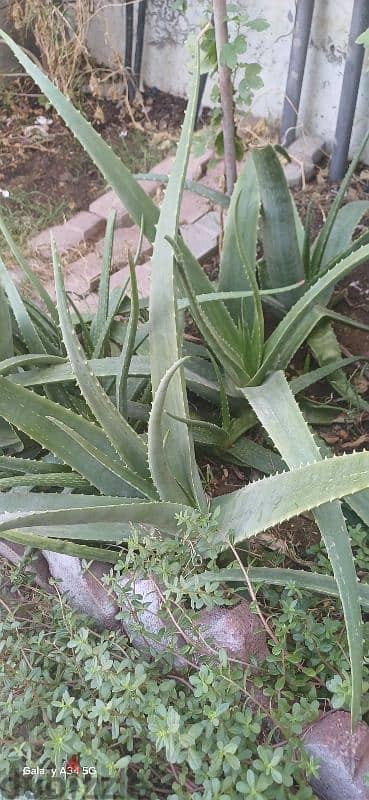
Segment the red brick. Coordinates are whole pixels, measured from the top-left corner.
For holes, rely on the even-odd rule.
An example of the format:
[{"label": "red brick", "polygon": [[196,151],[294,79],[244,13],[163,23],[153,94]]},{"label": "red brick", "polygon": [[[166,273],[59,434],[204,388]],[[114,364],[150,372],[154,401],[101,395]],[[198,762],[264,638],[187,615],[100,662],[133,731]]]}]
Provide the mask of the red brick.
[{"label": "red brick", "polygon": [[58,250],[62,254],[86,242],[93,241],[104,232],[106,223],[104,219],[95,214],[83,211],[79,213],[63,224],[52,227],[43,231],[31,239],[29,243],[30,248],[39,256],[49,259],[51,254],[50,241],[51,234],[55,240]]},{"label": "red brick", "polygon": [[[109,190],[102,195],[90,204],[89,211],[103,217],[106,221],[112,209],[115,209],[117,213],[116,220],[116,226],[119,227],[131,226],[132,220],[124,205],[114,190]],[[147,195],[154,196],[159,185],[154,181],[140,180],[139,184]],[[163,164],[167,170],[166,161],[157,166],[161,169]],[[156,167],[154,171],[160,171]]]},{"label": "red brick", "polygon": [[[149,294],[150,288],[151,266],[151,262],[136,266],[136,275],[138,287],[138,293],[141,298],[147,297]],[[126,282],[129,278],[129,270],[127,266],[117,272],[111,277],[110,286],[111,290],[118,287],[123,288]],[[127,294],[130,295],[130,287],[128,283]]]},{"label": "red brick", "polygon": [[207,199],[190,191],[184,191],[181,207],[180,218],[181,224],[190,224],[199,219],[211,210],[211,205]]},{"label": "red brick", "polygon": [[181,226],[181,233],[187,245],[193,254],[200,262],[206,258],[217,249],[220,232],[219,214],[216,212],[210,212],[193,224]]},{"label": "red brick", "polygon": [[[135,255],[139,240],[140,232],[138,226],[130,226],[132,227],[119,229],[115,232],[112,255],[111,271],[114,272],[128,264],[128,251]],[[95,290],[99,285],[101,269],[101,262],[104,246],[104,240],[100,240],[95,246],[95,250],[100,260],[99,267],[90,277],[90,289]],[[143,260],[151,253],[151,246],[147,239],[144,237],[141,252],[141,260]]]}]

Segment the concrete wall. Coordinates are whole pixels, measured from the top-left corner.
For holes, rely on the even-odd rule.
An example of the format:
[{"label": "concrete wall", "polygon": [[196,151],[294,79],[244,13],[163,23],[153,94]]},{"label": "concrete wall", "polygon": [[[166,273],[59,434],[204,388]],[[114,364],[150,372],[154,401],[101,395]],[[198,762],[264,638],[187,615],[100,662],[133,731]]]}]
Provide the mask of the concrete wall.
[{"label": "concrete wall", "polygon": [[[333,139],[347,46],[353,0],[316,0],[316,4],[303,89],[299,121],[300,130],[323,135],[329,144]],[[173,10],[173,0],[149,0],[143,67],[143,79],[148,84],[178,95],[185,95],[188,86],[186,38],[199,30],[204,4],[195,0],[189,0],[186,17]],[[264,88],[257,93],[251,110],[255,115],[273,119],[280,118],[283,101],[294,20],[295,0],[247,0],[247,10],[250,16],[263,16],[270,22],[270,28],[262,33],[250,32],[247,60],[261,62],[263,70]],[[104,0],[95,0],[96,13],[90,31],[90,43],[93,53],[105,63],[111,63],[115,53],[124,56],[124,11],[120,0],[116,0],[110,5]],[[369,123],[369,75],[363,71],[352,142],[352,148],[356,147]]]}]

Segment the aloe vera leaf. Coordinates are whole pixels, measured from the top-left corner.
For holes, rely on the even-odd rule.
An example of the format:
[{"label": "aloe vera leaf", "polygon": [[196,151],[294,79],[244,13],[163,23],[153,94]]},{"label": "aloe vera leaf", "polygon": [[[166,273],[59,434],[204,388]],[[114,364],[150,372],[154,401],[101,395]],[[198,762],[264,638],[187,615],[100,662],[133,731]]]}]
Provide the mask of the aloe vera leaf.
[{"label": "aloe vera leaf", "polygon": [[3,361],[12,358],[14,353],[12,327],[8,303],[5,293],[0,284],[0,366]]},{"label": "aloe vera leaf", "polygon": [[135,265],[129,253],[129,265],[131,284],[131,306],[128,326],[119,361],[119,368],[116,383],[116,405],[123,417],[127,418],[128,400],[127,393],[128,377],[131,360],[135,347],[135,343],[139,318],[139,297],[135,269]]},{"label": "aloe vera leaf", "polygon": [[[199,64],[198,47],[193,81],[180,139],[175,160],[162,205],[156,234],[152,259],[152,272],[149,309],[150,319],[150,351],[152,391],[154,399],[163,378],[172,365],[178,363],[182,353],[182,338],[177,316],[177,283],[174,265],[174,254],[166,236],[175,237],[177,233],[181,200],[183,192],[185,176],[190,154],[191,142],[196,116],[200,69]],[[187,427],[167,415],[162,421],[163,435],[166,440],[166,449],[165,453],[169,468],[168,473],[175,477],[168,484],[168,492],[165,491],[164,475],[160,470],[160,475],[152,474],[154,482],[159,487],[162,499],[172,499],[170,492],[178,483],[183,487],[186,497],[190,497],[195,505],[205,508],[206,502],[196,462],[192,437]],[[168,411],[177,416],[188,416],[188,405],[183,370],[176,371],[168,387],[166,398],[166,406]],[[159,463],[153,459],[153,448],[151,448],[151,467],[155,468]],[[149,441],[153,431],[152,425],[149,429]]]},{"label": "aloe vera leaf", "polygon": [[114,237],[114,233],[116,218],[116,212],[113,208],[108,217],[104,240],[104,245],[100,278],[99,284],[98,303],[97,311],[91,323],[90,332],[91,338],[95,348],[98,341],[108,316],[109,306],[109,290],[111,263]]},{"label": "aloe vera leaf", "polygon": [[[245,261],[236,239],[240,238],[243,245],[243,253],[250,271],[255,275],[256,269],[256,253],[259,215],[260,209],[260,196],[256,172],[253,161],[250,157],[246,162],[235,185],[226,220],[223,245],[220,265],[218,287],[218,292],[242,291],[251,289],[248,272],[245,268]],[[228,307],[234,319],[238,319],[240,315],[240,302],[233,301],[228,303]],[[246,302],[247,318],[252,321],[254,309],[251,298]],[[236,224],[236,217],[243,222],[237,237]]]},{"label": "aloe vera leaf", "polygon": [[[316,360],[321,367],[330,362],[336,361],[341,355],[341,349],[330,322],[324,319],[316,327],[309,336],[307,342]],[[327,376],[329,382],[335,391],[347,402],[350,407],[365,410],[369,410],[369,404],[359,395],[354,386],[350,383],[342,369],[338,369]]]},{"label": "aloe vera leaf", "polygon": [[362,142],[358,151],[352,160],[344,178],[341,183],[335,199],[329,211],[325,224],[316,239],[312,248],[311,273],[314,276],[319,275],[322,268],[323,260],[328,243],[341,206],[344,200],[347,189],[349,184],[358,164],[364,149],[369,140],[369,130]]},{"label": "aloe vera leaf", "polygon": [[85,448],[70,440],[51,419],[57,419],[74,430],[87,441],[110,458],[112,462],[117,463],[116,454],[101,428],[85,419],[81,416],[31,391],[15,385],[5,378],[0,378],[0,414],[10,423],[49,450],[85,478],[94,486],[106,494],[127,494],[127,484],[120,480],[110,471],[105,469],[91,457],[87,455]]},{"label": "aloe vera leaf", "polygon": [[88,364],[72,325],[64,288],[59,259],[54,243],[52,241],[52,252],[57,301],[61,328],[63,333],[63,337],[72,368],[81,391],[92,412],[109,438],[116,452],[133,471],[142,475],[147,475],[147,457],[145,444],[121,415],[104,391]]},{"label": "aloe vera leaf", "polygon": [[[296,227],[295,216],[290,192],[288,188],[284,172],[274,149],[271,145],[264,148],[253,150],[252,157],[257,173],[262,209],[261,221],[263,247],[268,279],[268,285],[273,288],[304,280],[304,271]],[[280,296],[279,300],[287,310],[302,295],[302,289],[295,292]]]},{"label": "aloe vera leaf", "polygon": [[[353,724],[359,719],[360,713],[362,678],[363,640],[361,614],[356,573],[349,536],[340,503],[331,501],[326,504],[321,504],[312,511],[320,530],[332,567],[339,591],[344,613],[351,661],[352,685],[351,712]],[[273,374],[263,385],[252,389],[245,389],[245,395],[263,426],[291,470],[297,469],[301,465],[322,461],[322,457],[319,450],[298,406],[295,401],[283,373],[278,372]],[[297,488],[294,497],[291,496],[291,506],[296,502]],[[333,463],[333,457],[322,464]]]},{"label": "aloe vera leaf", "polygon": [[254,380],[255,385],[263,380],[268,371],[274,369],[285,368],[298,348],[308,336],[324,314],[324,310],[316,306],[325,292],[357,266],[369,257],[369,244],[351,254],[326,273],[312,286],[304,294],[289,311],[266,342],[263,361],[259,371]]},{"label": "aloe vera leaf", "polygon": [[121,556],[120,552],[104,548],[94,547],[65,540],[60,540],[41,535],[37,532],[21,531],[14,530],[7,531],[3,538],[14,543],[36,548],[42,550],[49,550],[67,555],[74,556],[89,561],[93,560],[110,564],[116,563]]},{"label": "aloe vera leaf", "polygon": [[[169,437],[174,434],[163,425],[164,407],[168,393],[168,388],[176,372],[189,357],[181,359],[172,366],[163,377],[158,387],[153,401],[148,428],[148,456],[151,475],[162,500],[166,500],[168,496],[175,502],[191,504],[192,495],[188,496],[169,466],[167,454],[167,445]],[[184,428],[188,428],[180,420],[179,425]],[[165,435],[167,438],[166,447],[164,443]]]},{"label": "aloe vera leaf", "polygon": [[137,474],[120,462],[111,459],[72,429],[59,420],[53,418],[49,418],[53,423],[65,433],[68,438],[79,444],[82,449],[95,460],[99,468],[104,467],[113,474],[122,479],[123,482],[149,499],[157,499],[157,494],[150,480]]},{"label": "aloe vera leaf", "polygon": [[7,226],[3,216],[0,212],[0,230],[18,264],[29,281],[33,286],[37,294],[45,305],[54,323],[58,324],[58,317],[54,302],[49,295],[44,286],[34,271],[29,266],[26,260],[22,254],[18,246],[15,242]]}]

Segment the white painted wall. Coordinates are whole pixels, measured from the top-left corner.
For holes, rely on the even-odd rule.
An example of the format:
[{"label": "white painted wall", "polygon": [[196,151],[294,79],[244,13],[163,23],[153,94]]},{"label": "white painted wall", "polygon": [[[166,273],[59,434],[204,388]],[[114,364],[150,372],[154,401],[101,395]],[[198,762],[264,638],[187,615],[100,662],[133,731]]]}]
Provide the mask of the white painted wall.
[{"label": "white painted wall", "polygon": [[[333,141],[344,66],[353,0],[316,0],[314,17],[302,95],[299,120],[300,131],[324,135],[328,144]],[[143,66],[143,78],[146,83],[177,95],[185,95],[188,83],[187,63],[188,53],[185,44],[188,35],[199,30],[204,4],[195,0],[190,0],[186,18],[173,10],[172,0],[149,0]],[[270,28],[262,33],[250,32],[247,60],[261,62],[263,70],[264,88],[257,93],[251,111],[256,115],[271,119],[279,118],[282,109],[290,50],[295,8],[295,0],[246,0],[241,0],[241,6],[246,7],[250,16],[263,16],[270,22]],[[94,55],[106,63],[112,64],[114,53],[124,54],[124,10],[121,0],[116,0],[110,4],[104,0],[95,0],[96,15],[90,32],[90,42]],[[369,124],[369,74],[363,71],[351,148],[356,147]]]}]

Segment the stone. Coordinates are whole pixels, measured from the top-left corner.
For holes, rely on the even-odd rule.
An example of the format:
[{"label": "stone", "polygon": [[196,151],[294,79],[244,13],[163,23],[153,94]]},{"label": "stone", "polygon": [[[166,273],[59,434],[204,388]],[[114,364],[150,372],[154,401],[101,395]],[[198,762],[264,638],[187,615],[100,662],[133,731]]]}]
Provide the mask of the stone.
[{"label": "stone", "polygon": [[206,214],[193,224],[181,226],[181,232],[185,242],[195,257],[201,262],[203,261],[217,249],[220,232],[220,227],[219,214],[213,211]]},{"label": "stone", "polygon": [[184,191],[182,201],[180,215],[180,224],[192,224],[202,217],[211,210],[211,204],[207,199],[197,194],[190,191]]},{"label": "stone", "polygon": [[95,241],[105,230],[106,220],[94,213],[84,211],[78,213],[68,221],[61,225],[54,226],[43,231],[29,241],[29,246],[32,251],[42,258],[50,259],[51,253],[50,238],[51,234],[55,240],[59,253],[64,254],[69,250],[77,247],[83,243]]},{"label": "stone", "polygon": [[317,796],[323,800],[369,800],[369,786],[364,785],[364,776],[369,773],[369,727],[363,722],[359,722],[351,733],[351,717],[349,713],[344,711],[336,711],[324,715],[305,732],[303,739],[303,743],[308,755],[318,759],[320,766],[319,776],[311,779],[311,785]]},{"label": "stone", "polygon": [[93,618],[101,627],[111,630],[119,628],[121,624],[115,619],[119,609],[116,600],[102,582],[103,574],[108,574],[111,566],[95,561],[87,570],[83,570],[81,561],[76,557],[53,552],[44,549],[42,553],[48,564],[51,576],[58,582],[59,591],[67,596],[75,608]]},{"label": "stone", "polygon": [[269,653],[266,636],[266,632],[258,615],[250,611],[250,606],[246,600],[242,600],[238,605],[226,608],[218,607],[201,611],[199,615],[199,630],[202,638],[209,642],[210,648],[218,650],[222,648],[226,649],[228,656],[248,664],[253,657],[259,662],[263,661]]},{"label": "stone", "polygon": [[317,136],[301,136],[293,142],[288,148],[288,152],[292,159],[289,163],[285,165],[284,170],[288,185],[292,188],[299,185],[303,181],[308,182],[313,176],[315,167],[322,159],[324,155],[324,140]]},{"label": "stone", "polygon": [[[145,298],[149,296],[150,289],[151,269],[151,262],[136,266],[136,277],[138,289],[139,298]],[[123,288],[130,276],[129,268],[125,267],[112,275],[110,282],[110,289]],[[127,295],[130,296],[130,284],[127,285]]]},{"label": "stone", "polygon": [[[55,591],[49,583],[50,574],[47,561],[39,550],[33,559],[31,565],[26,568],[28,571],[32,570],[35,574],[36,583],[49,593],[53,594]],[[19,565],[25,553],[25,547],[19,544],[3,540],[0,540],[0,556],[17,566]]]},{"label": "stone", "polygon": [[[111,271],[114,272],[120,268],[128,265],[128,252],[130,251],[133,256],[135,255],[139,241],[140,233],[138,226],[131,226],[128,228],[122,228],[115,231],[112,253],[111,267]],[[102,238],[95,246],[95,251],[98,256],[98,267],[90,277],[90,289],[92,291],[98,288],[100,280],[102,258],[104,247],[104,241]],[[141,260],[145,260],[151,252],[151,245],[145,237],[142,242],[141,255]]]}]

